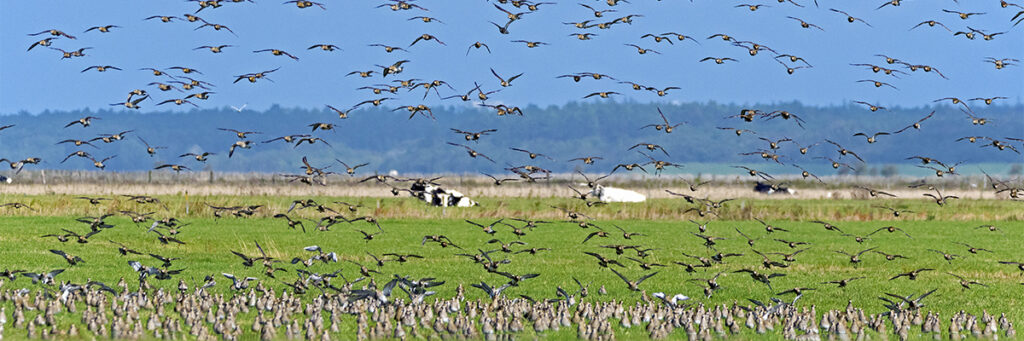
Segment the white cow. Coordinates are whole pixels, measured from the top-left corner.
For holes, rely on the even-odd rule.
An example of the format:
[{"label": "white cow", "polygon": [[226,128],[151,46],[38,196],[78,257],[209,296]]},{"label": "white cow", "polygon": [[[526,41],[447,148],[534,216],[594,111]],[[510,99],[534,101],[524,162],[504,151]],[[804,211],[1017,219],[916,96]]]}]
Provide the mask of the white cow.
[{"label": "white cow", "polygon": [[598,184],[591,190],[590,195],[596,196],[601,202],[644,202],[647,198],[642,194],[634,191],[610,187],[605,187]]}]

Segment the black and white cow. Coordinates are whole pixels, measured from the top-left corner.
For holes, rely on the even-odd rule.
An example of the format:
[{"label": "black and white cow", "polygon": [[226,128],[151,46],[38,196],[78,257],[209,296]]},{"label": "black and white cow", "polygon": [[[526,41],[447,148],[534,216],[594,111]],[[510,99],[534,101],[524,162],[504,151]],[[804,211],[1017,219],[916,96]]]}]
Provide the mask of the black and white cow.
[{"label": "black and white cow", "polygon": [[427,183],[423,183],[417,182],[412,185],[410,189],[414,196],[434,206],[445,207],[468,207],[480,205],[456,190],[445,189],[439,186]]},{"label": "black and white cow", "polygon": [[797,192],[783,185],[774,186],[768,183],[764,183],[759,181],[755,184],[754,191],[759,193],[768,194],[794,194]]}]

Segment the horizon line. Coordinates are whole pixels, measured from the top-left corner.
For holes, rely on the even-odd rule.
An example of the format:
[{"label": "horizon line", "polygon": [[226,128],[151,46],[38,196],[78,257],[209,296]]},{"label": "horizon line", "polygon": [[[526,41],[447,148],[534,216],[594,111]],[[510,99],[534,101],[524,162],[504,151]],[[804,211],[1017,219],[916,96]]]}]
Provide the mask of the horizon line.
[{"label": "horizon line", "polygon": [[[9,116],[24,115],[37,116],[45,114],[57,114],[75,112],[104,112],[148,114],[153,113],[193,113],[207,110],[244,112],[248,111],[264,113],[274,108],[289,110],[326,111],[326,104],[322,106],[286,106],[279,103],[275,103],[265,108],[246,108],[242,110],[237,110],[231,105],[226,105],[203,108],[190,108],[184,111],[176,110],[168,110],[141,112],[118,107],[114,108],[92,108],[88,106],[77,109],[46,109],[36,112],[21,109],[14,112],[0,112],[0,116]],[[559,109],[569,106],[582,104],[597,105],[605,104],[620,105],[634,104],[639,105],[668,105],[673,106],[694,105],[718,105],[738,107],[756,107],[785,105],[797,105],[802,107],[822,109],[837,108],[845,108],[853,106],[849,103],[843,104],[813,105],[803,103],[799,100],[784,101],[769,103],[739,103],[735,102],[721,103],[714,100],[700,101],[680,101],[676,100],[665,102],[649,101],[643,103],[630,98],[622,101],[613,99],[599,103],[583,102],[574,100],[559,104],[551,104],[543,105],[532,103],[516,106],[529,107],[536,107],[542,110]],[[908,110],[929,109],[941,107],[958,108],[958,106],[945,103],[905,106],[897,105],[891,106],[895,110]],[[448,111],[456,109],[484,109],[478,104],[482,102],[473,101],[473,104],[459,103],[442,105],[437,108]],[[985,106],[1001,109],[1011,109],[1024,107],[1024,102],[1010,103],[996,103]],[[382,108],[385,110],[399,108],[403,106],[390,106],[382,105],[378,107],[365,109],[370,110]],[[245,102],[244,107],[249,104]]]}]

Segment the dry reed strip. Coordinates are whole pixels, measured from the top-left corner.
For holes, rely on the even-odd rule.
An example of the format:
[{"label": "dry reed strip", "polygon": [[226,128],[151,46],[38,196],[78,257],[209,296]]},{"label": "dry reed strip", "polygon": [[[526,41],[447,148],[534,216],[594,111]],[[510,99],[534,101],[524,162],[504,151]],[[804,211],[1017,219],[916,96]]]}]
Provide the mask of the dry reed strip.
[{"label": "dry reed strip", "polygon": [[[149,195],[154,196],[177,195],[216,196],[281,196],[296,197],[307,196],[330,197],[383,198],[393,197],[389,187],[375,184],[336,184],[325,186],[254,184],[248,185],[216,184],[116,184],[112,185],[98,184],[15,184],[0,186],[0,194],[13,195],[80,195],[84,196],[113,195]],[[699,198],[722,199],[727,198],[768,200],[791,199],[819,200],[828,199],[868,199],[866,191],[850,188],[839,189],[819,188],[796,189],[796,194],[764,194],[753,191],[752,186],[721,185],[700,189],[696,192],[690,192],[688,188],[679,186],[652,188],[623,187],[643,194],[650,199],[673,198],[666,190],[691,195]],[[484,198],[565,198],[573,196],[574,192],[565,185],[542,184],[497,186],[478,184],[465,184],[445,187],[460,191],[473,199]],[[997,195],[993,191],[952,189],[942,193],[956,195],[963,199],[1006,199],[1008,195]],[[927,200],[922,195],[926,190],[879,188],[902,198]],[[586,186],[576,188],[583,191]]]},{"label": "dry reed strip", "polygon": [[[235,196],[309,196],[391,198],[390,187],[370,181],[360,183],[357,178],[330,176],[326,186],[310,186],[288,182],[273,174],[251,173],[228,173],[212,175],[208,172],[183,174],[179,179],[162,172],[151,179],[144,173],[63,172],[55,175],[50,171],[45,182],[40,172],[30,173],[18,182],[0,186],[0,194],[43,195],[181,195],[186,194],[204,196],[226,195]],[[753,191],[754,182],[739,176],[713,176],[700,179],[713,181],[692,194],[678,177],[648,178],[628,175],[616,176],[602,181],[605,186],[634,190],[652,199],[672,197],[665,190],[715,199],[730,198],[773,199],[866,199],[866,191],[851,188],[855,185],[868,186],[892,193],[901,198],[921,198],[926,191],[906,188],[905,184],[921,180],[917,178],[841,177],[828,180],[829,186],[796,179],[785,180],[797,193],[790,195],[767,195]],[[542,198],[571,197],[574,193],[567,186],[572,185],[578,189],[586,189],[585,182],[579,175],[567,174],[534,183],[508,183],[497,187],[487,178],[475,175],[444,175],[440,182],[447,188],[454,189],[474,198]],[[965,199],[1005,199],[1007,195],[996,195],[984,177],[962,177],[942,179],[926,179],[949,193]],[[411,174],[405,176],[428,178],[436,176]],[[692,176],[682,177],[693,181]],[[408,183],[396,183],[397,187]]]},{"label": "dry reed strip", "polygon": [[[63,215],[80,216],[125,210],[144,212],[155,211],[164,216],[213,217],[213,210],[206,206],[265,205],[269,207],[257,212],[256,217],[267,217],[286,210],[290,200],[314,197],[321,201],[355,200],[373,208],[371,212],[359,212],[384,219],[418,218],[481,219],[508,217],[528,217],[534,219],[561,220],[563,216],[549,204],[584,211],[594,219],[641,220],[707,220],[685,211],[694,205],[688,204],[681,198],[669,195],[665,190],[716,200],[727,198],[739,199],[723,208],[716,219],[745,220],[753,218],[795,220],[824,219],[843,221],[893,220],[892,216],[881,210],[868,208],[875,204],[920,208],[920,212],[901,218],[917,220],[999,221],[1024,219],[1024,209],[991,190],[985,177],[953,177],[927,179],[946,193],[963,198],[941,209],[921,195],[929,190],[907,188],[906,184],[921,180],[916,178],[838,177],[826,180],[828,185],[794,179],[790,180],[797,193],[791,195],[767,195],[753,191],[753,182],[744,176],[716,176],[700,178],[713,181],[692,193],[681,179],[695,180],[693,176],[643,177],[619,174],[601,182],[608,186],[634,190],[649,197],[648,202],[641,204],[614,204],[597,208],[587,208],[581,201],[569,199],[575,194],[567,187],[587,188],[579,175],[565,174],[534,183],[509,183],[495,187],[490,179],[477,175],[445,175],[441,182],[448,188],[460,191],[483,204],[480,208],[433,208],[413,199],[395,200],[389,186],[370,181],[359,183],[359,177],[329,176],[327,186],[309,186],[288,182],[273,174],[194,172],[179,176],[163,173],[51,172],[26,172],[19,182],[0,186],[0,202],[33,200],[44,208],[37,211],[0,209],[0,215]],[[167,209],[142,206],[129,201],[120,195],[147,195],[159,197],[167,203]],[[854,188],[854,184],[868,186],[895,194],[899,199],[880,198],[870,202],[866,191]],[[103,196],[120,198],[96,207],[89,206],[74,196]],[[297,213],[306,218],[318,218],[315,214]],[[403,176],[429,178],[434,176],[412,174]],[[785,204],[793,199],[807,202],[800,204]]]},{"label": "dry reed strip", "polygon": [[[1004,200],[957,200],[942,208],[924,199],[866,200],[849,199],[835,200],[773,200],[739,199],[728,203],[718,210],[718,216],[699,217],[695,212],[686,210],[695,206],[680,198],[660,198],[641,203],[615,203],[598,207],[587,207],[582,201],[563,198],[546,198],[530,200],[518,198],[479,198],[481,205],[473,208],[434,207],[405,195],[397,198],[363,197],[252,195],[185,196],[181,195],[157,196],[163,204],[139,204],[126,197],[106,196],[114,199],[95,206],[69,195],[44,195],[40,196],[0,195],[0,202],[20,201],[31,206],[36,210],[0,208],[0,216],[93,216],[110,212],[131,211],[143,213],[154,212],[153,218],[213,218],[216,212],[209,205],[220,207],[262,205],[251,217],[268,218],[287,211],[293,199],[312,198],[350,218],[367,215],[382,219],[469,219],[485,221],[511,217],[555,221],[563,221],[567,219],[564,213],[551,207],[556,206],[582,212],[594,220],[656,220],[683,221],[730,220],[737,221],[754,219],[794,221],[826,220],[835,222],[846,221],[884,221],[889,222],[909,220],[980,222],[995,223],[1006,221],[1024,220],[1024,210],[1019,202]],[[312,225],[328,213],[319,213],[312,209],[289,212],[290,217],[312,220]],[[885,210],[871,207],[876,204],[914,210],[897,218]],[[365,207],[352,214],[335,200],[361,204]],[[230,216],[229,212],[220,212],[222,216]]]}]

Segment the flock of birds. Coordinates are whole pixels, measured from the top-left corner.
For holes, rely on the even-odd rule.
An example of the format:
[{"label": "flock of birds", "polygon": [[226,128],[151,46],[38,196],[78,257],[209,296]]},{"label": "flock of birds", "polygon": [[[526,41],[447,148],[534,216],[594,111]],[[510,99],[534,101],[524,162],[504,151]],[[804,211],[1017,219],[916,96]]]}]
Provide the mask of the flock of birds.
[{"label": "flock of birds", "polygon": [[[42,290],[7,290],[0,294],[0,302],[13,302],[13,328],[26,328],[29,336],[77,336],[79,326],[61,330],[53,320],[62,309],[75,310],[78,302],[86,305],[81,320],[89,332],[119,338],[148,336],[240,339],[248,329],[265,339],[277,339],[281,328],[287,337],[329,338],[345,315],[356,315],[358,338],[449,336],[494,339],[532,328],[538,333],[575,326],[580,339],[613,339],[617,328],[644,327],[651,338],[667,338],[680,328],[692,339],[741,333],[744,328],[761,333],[779,328],[786,339],[863,336],[866,331],[891,332],[905,339],[914,327],[927,334],[961,336],[1016,335],[1011,322],[1004,316],[957,314],[945,320],[921,308],[934,290],[918,293],[888,293],[879,298],[886,311],[875,315],[851,306],[818,314],[814,308],[796,307],[797,300],[817,287],[774,288],[772,284],[804,252],[840,254],[854,267],[870,256],[890,261],[906,257],[894,251],[862,246],[873,238],[914,238],[893,224],[861,235],[824,221],[813,222],[849,240],[843,250],[813,250],[783,227],[761,219],[765,237],[752,238],[753,232],[735,229],[736,235],[709,232],[708,223],[695,221],[692,235],[707,248],[707,255],[686,254],[666,265],[647,259],[657,251],[634,239],[645,235],[591,219],[585,212],[553,205],[583,231],[581,251],[601,270],[611,273],[596,295],[604,295],[612,284],[641,294],[637,305],[591,299],[590,286],[574,278],[569,289],[558,287],[551,298],[534,298],[525,293],[505,294],[541,274],[508,272],[505,265],[551,251],[523,241],[534,228],[551,228],[560,222],[516,218],[465,222],[493,237],[484,245],[465,245],[442,235],[424,235],[420,246],[435,245],[482,267],[484,281],[469,284],[491,299],[469,301],[460,282],[453,298],[431,298],[446,280],[382,274],[386,265],[418,262],[423,256],[411,253],[368,254],[374,263],[362,264],[351,255],[313,245],[295,251],[293,259],[271,258],[256,241],[257,255],[230,250],[257,277],[227,273],[212,275],[190,286],[182,277],[178,259],[108,239],[118,254],[132,259],[123,270],[138,280],[133,289],[123,277],[115,286],[92,280],[82,284],[59,280],[64,268],[47,271],[7,269],[0,273],[12,285],[30,281]],[[326,105],[340,120],[299,124],[305,131],[256,141],[260,132],[222,126],[215,129],[234,140],[220,151],[186,152],[154,168],[186,172],[220,154],[232,155],[262,144],[287,143],[297,149],[305,145],[329,144],[319,133],[330,132],[356,109],[398,100],[399,91],[418,91],[444,99],[479,103],[500,116],[526,115],[521,107],[500,104],[493,97],[525,74],[490,68],[492,78],[459,90],[444,80],[397,79],[413,61],[404,59],[347,73],[375,83],[359,88],[377,96],[349,107]],[[757,160],[792,166],[804,180],[824,183],[824,177],[810,172],[797,162],[827,164],[833,169],[852,169],[867,162],[845,140],[801,141],[760,129],[769,120],[802,129],[814,119],[788,111],[750,108],[724,118],[736,125],[718,127],[725,134],[756,135],[764,147],[744,154]],[[704,272],[707,278],[693,278],[708,299],[721,289],[722,263],[731,258],[748,266],[731,271],[771,290],[769,303],[750,298],[750,304],[706,306],[683,294],[647,291],[644,281],[673,266],[689,273]],[[150,212],[120,211],[76,220],[89,228],[66,228],[42,235],[55,243],[49,251],[73,268],[87,262],[56,243],[92,244],[93,238],[116,226],[106,220],[119,214],[148,227],[145,233],[169,248],[191,242],[181,234],[188,224],[175,217],[156,218],[157,208]],[[142,68],[154,77],[150,83],[129,91],[118,107],[137,110],[145,103],[197,106],[217,93],[199,70],[188,66]],[[366,224],[366,229],[355,229],[367,243],[388,230],[358,204],[303,199],[272,215],[294,229],[326,231],[340,224]],[[640,55],[668,53],[645,47],[718,41],[743,49],[751,58],[766,53],[790,74],[813,66],[803,58],[722,33],[703,38],[670,32],[644,34],[626,45]],[[654,142],[642,141],[622,149],[638,151],[645,161],[616,161],[603,172],[579,172],[587,188],[568,187],[567,192],[590,207],[606,204],[592,194],[604,179],[617,172],[659,173],[678,164],[668,160],[673,152]],[[566,24],[580,31],[569,36],[578,40],[600,39],[595,31],[633,25],[643,14],[627,14],[628,0],[608,0],[603,4],[579,4],[586,17]],[[890,80],[920,72],[946,78],[936,67],[879,54],[873,62],[851,64],[873,77],[857,81],[874,87],[897,89]],[[192,14],[143,17],[146,24],[189,22],[197,29],[237,33],[226,25],[199,17],[225,6],[274,6],[249,0],[191,0],[199,7]],[[81,159],[101,170],[118,155],[99,154],[100,146],[125,140],[134,130],[56,141],[56,145],[90,146],[67,155],[60,163]],[[517,0],[496,0],[493,14],[503,19],[491,23],[500,35],[508,35],[534,12],[571,4]],[[844,288],[859,280],[915,280],[920,276],[947,276],[966,290],[988,285],[946,269],[922,268],[910,271],[839,278],[816,284]],[[514,181],[533,182],[549,179],[553,171],[533,163],[556,161],[542,151],[510,146],[530,161],[520,165],[508,164],[508,175],[488,175],[496,185]],[[369,163],[338,159],[334,165],[314,165],[304,156],[298,172],[281,176],[310,185],[325,185],[328,174],[357,175]],[[83,57],[90,48],[73,46],[78,38],[58,28],[28,34],[43,37],[29,44],[29,53],[59,52],[62,60]],[[685,212],[712,219],[732,199],[700,197],[696,194],[707,182],[692,182],[682,191],[665,190],[693,205]],[[423,196],[422,187],[439,184],[440,178],[405,178],[378,174],[359,178],[388,188],[395,195]],[[557,75],[572,82],[611,81],[623,88],[665,96],[680,87],[656,87],[592,71]],[[450,129],[457,140],[446,145],[471,157],[498,163],[469,144],[499,132],[494,129]],[[935,100],[959,107],[971,127],[994,123],[981,115],[973,104],[992,105],[1006,96],[966,98],[950,97]],[[1020,153],[1024,137],[970,135],[955,141],[978,144],[982,151]],[[943,11],[951,20],[967,24],[979,16],[1007,16],[1009,28],[1024,21],[1024,6],[999,0],[1006,13]],[[932,112],[884,131],[851,132],[870,148],[890,134],[912,134],[936,114]],[[911,29],[945,29],[955,37],[990,41],[1007,32],[975,29],[971,23],[953,33],[953,24],[930,20],[914,24]],[[411,14],[410,21],[437,22],[424,1],[386,0],[379,7]],[[906,155],[939,177],[956,176],[961,162],[924,155]],[[928,251],[950,264],[966,256],[979,257],[996,252],[959,242],[956,250],[936,246]],[[986,175],[993,194],[1020,202],[1022,182]],[[908,185],[941,207],[957,198],[925,179]],[[372,44],[390,54],[421,44],[453,49],[436,35],[421,34],[407,46]],[[670,134],[685,123],[658,110],[659,117],[638,129]],[[216,217],[248,217],[267,207],[207,205]],[[281,67],[233,75],[233,83],[270,82]],[[745,174],[778,188],[789,182],[751,166],[735,166]],[[406,104],[393,109],[433,120],[433,110],[425,104]],[[14,173],[42,162],[41,157],[2,159]],[[743,237],[750,250],[719,250],[718,240]],[[589,168],[605,162],[599,155],[576,155],[565,158]],[[283,4],[305,10],[328,10],[327,3],[293,0]],[[156,197],[135,195],[120,198],[145,207],[162,204]],[[871,26],[867,20],[830,7],[841,22]],[[251,50],[298,61],[303,55],[276,48]],[[997,69],[1019,66],[1019,59],[996,57],[985,59]],[[88,129],[99,117],[87,116],[68,123],[63,129]],[[87,28],[83,34],[116,34],[122,27],[112,24]],[[863,186],[854,188],[871,198],[896,197],[883,190]],[[136,135],[150,157],[175,147],[154,145]],[[818,1],[779,0],[776,6],[819,7]],[[236,294],[230,297],[206,292],[220,280]],[[763,240],[790,248],[790,252],[759,252]],[[625,90],[612,89],[586,94],[583,99],[615,97]],[[492,52],[486,41],[470,43],[465,54]],[[80,72],[127,71],[115,65],[91,65]],[[224,44],[194,47],[215,54],[240,47]],[[325,41],[305,50],[327,53],[342,49]],[[698,61],[719,64],[739,62],[733,57],[709,56]],[[149,282],[178,279],[177,294]],[[1024,260],[990,259],[1024,272]],[[238,314],[259,311],[251,326],[243,327]],[[22,202],[0,203],[4,210],[36,209]],[[820,25],[788,16],[804,29],[826,30]],[[879,205],[874,207],[899,218],[905,209]],[[526,48],[539,48],[549,42],[512,40]],[[758,11],[768,4],[736,4],[741,10]],[[902,0],[880,2],[879,10],[902,6]],[[887,109],[867,101],[855,101],[872,112]],[[316,221],[296,217],[295,211],[316,212]],[[114,198],[80,197],[94,206]],[[0,336],[9,314],[0,308]],[[999,231],[996,225],[981,225],[978,231]],[[347,278],[336,263],[350,263]],[[279,272],[295,273],[295,280],[285,281]],[[24,316],[31,309],[40,311],[34,320]],[[319,265],[332,267],[331,272],[310,270]],[[21,127],[0,124],[0,133]],[[589,241],[616,241],[592,247]],[[174,313],[163,307],[174,302]],[[299,299],[311,292],[320,296]]]},{"label": "flock of birds", "polygon": [[[525,74],[489,68],[493,79],[474,81],[472,86],[457,91],[453,84],[441,79],[400,78],[413,59],[402,59],[348,72],[344,77],[359,77],[371,82],[357,89],[375,95],[350,106],[326,105],[342,121],[359,108],[385,106],[391,102],[416,100],[400,93],[423,91],[422,101],[433,93],[441,101],[462,101],[493,109],[497,116],[524,115],[523,109],[494,98]],[[865,162],[854,150],[842,146],[853,144],[837,137],[826,141],[801,141],[798,136],[787,136],[780,132],[754,131],[754,127],[768,121],[784,121],[803,130],[808,118],[784,109],[749,108],[723,118],[729,122],[718,128],[739,135],[755,135],[765,143],[762,148],[741,154],[791,166],[805,178],[821,179],[804,168],[810,163],[830,165],[834,169],[852,169]],[[109,105],[138,110],[145,101],[160,97],[156,105],[189,105],[196,106],[216,95],[212,79],[203,79],[203,73],[193,66],[139,67],[153,75],[148,84],[127,91],[126,99]],[[727,33],[715,33],[703,39],[687,33],[672,32],[656,33],[643,33],[637,41],[624,44],[641,54],[661,54],[647,44],[660,46],[711,41],[742,49],[752,58],[767,54],[790,74],[813,66],[809,61],[795,54],[775,50],[762,42],[746,41]],[[1008,16],[1010,28],[1024,20],[1024,6],[1001,0],[997,5],[1007,13],[994,13],[942,9],[945,23],[934,18],[911,25],[910,30],[937,28],[971,40],[991,41],[1008,32],[979,29],[978,17]],[[596,32],[632,25],[644,17],[642,13],[627,13],[627,1],[611,0],[602,5],[577,4],[585,16],[562,23],[580,32],[569,35],[581,40],[599,39]],[[237,127],[216,128],[238,138],[224,144],[227,156],[267,143],[289,143],[297,150],[300,146],[321,144],[333,148],[321,133],[332,132],[341,121],[323,121],[304,124],[306,130],[260,140],[252,139],[261,133]],[[850,63],[851,67],[865,69],[864,78],[856,81],[877,88],[899,89],[894,83],[902,77],[919,77],[918,72],[948,79],[937,67],[878,53],[875,60]],[[267,6],[247,0],[188,1],[199,5],[192,14],[176,15],[160,14],[143,17],[144,24],[176,24],[182,22],[196,24],[195,30],[212,29],[238,35],[229,26],[198,16],[225,11],[234,6]],[[492,4],[494,15],[503,19],[489,22],[503,35],[512,35],[512,29],[529,21],[531,14],[564,5],[548,2],[502,0]],[[61,53],[61,60],[84,57],[91,47],[77,47],[78,37],[58,28],[29,33],[31,37],[45,37],[28,44],[28,53],[43,53],[42,47]],[[612,173],[620,169],[647,172],[682,166],[667,159],[670,153],[656,143],[643,141],[627,149],[665,155],[665,159],[642,152],[642,161],[620,161],[610,167]],[[554,76],[577,83],[584,81],[614,82],[620,87],[664,97],[680,86],[654,86],[597,72],[576,72]],[[933,101],[950,104],[961,110],[972,127],[993,124],[991,118],[983,117],[975,104],[987,106],[1010,99],[1003,95],[966,97],[947,96]],[[1024,136],[990,136],[973,134],[952,140],[1020,155],[1020,148],[1024,148]],[[378,6],[399,14],[410,13],[408,20],[429,25],[444,23],[432,15],[427,5],[412,1],[388,0]],[[889,135],[912,134],[934,116],[933,112],[883,131],[853,131],[849,139],[861,137],[871,146]],[[205,162],[209,156],[218,157],[223,151],[198,151],[162,157],[154,169],[167,169],[177,172],[192,170],[196,165],[185,161]],[[415,54],[407,49],[419,44],[434,44],[434,48],[451,49],[445,41],[426,32],[414,38],[408,46],[369,44],[390,54],[402,52],[404,56]],[[135,129],[114,133],[103,133],[92,137],[63,139],[56,144],[94,147],[123,140]],[[956,160],[941,160],[932,156],[908,156],[939,176],[955,174]],[[101,171],[116,157],[80,149],[68,154],[60,163],[82,159]],[[406,111],[411,119],[419,117],[435,118],[431,107],[421,102],[396,105],[392,111]],[[233,75],[233,83],[269,81],[281,67],[244,73]],[[533,164],[515,166],[508,162],[508,171],[531,182],[535,175],[550,175],[547,169]],[[671,133],[685,121],[669,118],[659,110],[660,120],[640,127]],[[833,13],[847,23],[871,26],[865,19],[814,2],[813,7]],[[82,35],[118,34],[124,27],[112,23],[85,28]],[[452,127],[453,132],[475,142],[497,130],[484,128],[474,130]],[[280,48],[258,48],[250,51],[300,61],[300,54]],[[0,158],[14,170],[42,162],[39,157]],[[319,42],[306,47],[307,53],[334,53],[343,49],[332,42]],[[497,163],[484,152],[462,143],[447,142],[472,157]],[[984,61],[999,69],[1019,66],[1018,58],[988,57]],[[310,1],[291,1],[284,3],[305,10],[327,10],[327,4]],[[193,48],[217,54],[239,47],[228,44],[210,44]],[[627,90],[611,89],[588,93],[581,98],[613,98]],[[308,167],[305,175],[287,177],[309,184],[323,183],[322,173],[310,174]],[[487,42],[476,41],[469,45],[465,54],[492,52]],[[89,65],[80,72],[127,71],[115,65]],[[152,145],[141,136],[136,137],[150,157],[169,147]],[[887,107],[865,100],[850,101],[872,112],[887,111]],[[787,16],[803,28],[825,31],[823,26],[795,16]],[[733,57],[709,56],[698,61],[719,64],[740,61]],[[602,157],[593,155],[568,156],[569,160],[591,165]],[[551,43],[520,39],[511,41],[531,50]],[[808,12],[810,4],[784,0],[777,4]],[[89,127],[98,117],[86,116],[65,126]],[[533,159],[552,159],[541,152],[512,147]],[[836,148],[801,160],[813,147],[830,145]],[[770,4],[735,4],[736,8],[760,12]],[[876,10],[886,10],[904,5],[901,0],[883,1]],[[746,169],[753,175],[770,180],[767,174]],[[801,155],[781,153],[789,145]],[[0,130],[18,127],[0,124]],[[351,176],[353,168],[345,167]]]},{"label": "flock of birds", "polygon": [[[909,257],[870,244],[879,239],[915,239],[897,223],[861,235],[819,219],[811,222],[848,240],[840,250],[819,250],[802,240],[801,230],[756,218],[765,232],[736,230],[734,236],[712,221],[691,221],[694,239],[679,242],[707,252],[682,251],[678,258],[643,243],[656,236],[587,218],[585,213],[553,206],[564,213],[566,221],[505,218],[490,222],[466,220],[467,226],[488,235],[487,243],[471,246],[442,234],[424,234],[418,246],[451,250],[451,259],[463,259],[481,267],[480,282],[467,283],[486,299],[467,299],[465,283],[458,283],[453,298],[435,298],[437,288],[448,284],[443,273],[436,277],[416,278],[401,275],[403,265],[428,261],[425,256],[407,252],[362,255],[313,245],[294,250],[288,258],[273,257],[255,240],[255,253],[227,250],[246,269],[246,274],[209,274],[201,281],[183,279],[189,256],[171,257],[164,253],[193,242],[182,219],[166,215],[158,219],[154,211],[169,211],[159,198],[141,195],[117,197],[74,197],[97,208],[119,200],[156,210],[148,213],[129,211],[77,218],[80,228],[65,228],[40,236],[61,244],[109,250],[109,256],[129,258],[123,271],[132,275],[112,285],[92,279],[79,283],[60,279],[65,270],[88,266],[89,261],[61,246],[48,250],[68,267],[38,272],[7,268],[0,272],[0,286],[27,286],[0,292],[0,334],[8,316],[4,302],[13,302],[12,327],[26,329],[28,337],[79,336],[81,327],[96,335],[120,338],[193,336],[202,339],[244,339],[248,329],[263,339],[286,337],[323,338],[339,332],[345,316],[356,316],[356,338],[452,337],[487,338],[511,337],[531,326],[537,334],[576,326],[578,338],[614,339],[616,331],[642,326],[649,338],[669,338],[678,328],[691,339],[779,331],[790,340],[863,337],[869,332],[898,335],[902,340],[915,335],[961,337],[1015,337],[1015,329],[1005,314],[976,316],[962,311],[945,321],[927,309],[925,300],[939,289],[918,293],[886,293],[878,298],[885,310],[874,315],[852,305],[818,314],[815,307],[798,307],[797,300],[816,290],[843,290],[862,281],[916,281],[919,277],[944,278],[966,290],[988,290],[989,284],[937,267],[833,278],[813,285],[776,289],[772,283],[792,273],[802,253],[840,254],[854,270],[863,262],[899,262]],[[534,229],[573,229],[567,222],[578,226],[582,254],[592,258],[595,273],[608,273],[609,281],[592,290],[591,284],[571,277],[555,288],[553,297],[535,297],[519,288],[542,274],[508,271],[509,264],[530,263],[552,252],[550,248],[531,246]],[[340,224],[350,226],[368,245],[389,229],[371,215],[357,216],[366,210],[362,205],[345,202],[320,203],[313,199],[298,199],[274,216],[289,228],[321,234]],[[710,305],[681,293],[656,291],[643,283],[663,271],[681,271],[694,276],[684,282],[702,288],[704,300],[747,280],[768,289],[770,301],[749,298],[749,304]],[[165,250],[143,249],[113,240],[100,241],[107,230],[119,228],[111,218],[119,214],[131,220],[142,235],[151,236]],[[951,267],[966,257],[997,260],[1004,252],[957,241],[947,246],[926,249]],[[217,218],[244,219],[269,208],[261,205],[225,207],[206,204]],[[74,314],[82,303],[85,307],[81,325],[62,327],[55,322],[62,309]],[[634,305],[600,298],[620,288],[638,293],[640,303]],[[749,249],[723,249],[720,240],[744,238]],[[690,198],[712,210],[723,207],[730,199],[712,201]],[[1024,273],[1024,261],[998,260],[1000,264]],[[977,233],[1001,233],[998,225],[975,226]],[[877,205],[897,218],[914,212]],[[9,209],[36,209],[21,203],[7,203]],[[297,217],[308,212],[321,217],[312,221]],[[177,287],[153,284],[177,278]],[[864,187],[875,197],[892,194]],[[251,309],[258,313],[249,326],[247,320]],[[440,179],[407,179],[427,184]],[[760,250],[783,247],[790,251],[770,252]],[[226,296],[209,290],[217,289],[234,293]],[[163,307],[172,303],[176,315]],[[36,318],[25,316],[35,309]],[[29,280],[38,290],[28,289]],[[366,223],[366,229],[351,224]]]}]

